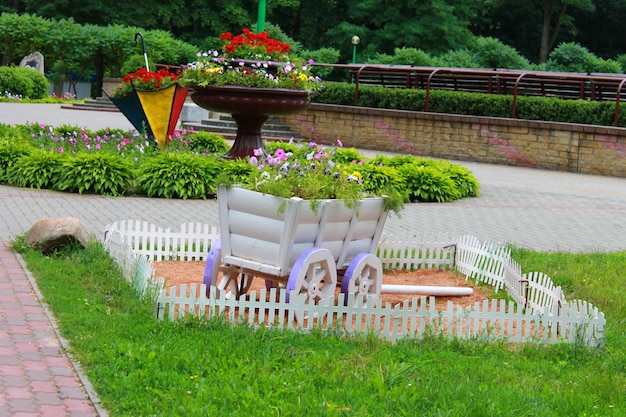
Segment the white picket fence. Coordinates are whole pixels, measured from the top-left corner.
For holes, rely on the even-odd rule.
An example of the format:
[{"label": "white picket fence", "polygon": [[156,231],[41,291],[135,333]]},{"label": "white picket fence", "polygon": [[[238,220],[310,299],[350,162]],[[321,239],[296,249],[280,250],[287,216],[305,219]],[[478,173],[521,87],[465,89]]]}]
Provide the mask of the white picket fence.
[{"label": "white picket fence", "polygon": [[138,253],[128,243],[125,236],[117,230],[111,229],[107,231],[104,243],[104,248],[122,269],[123,276],[132,284],[135,291],[140,297],[149,297],[156,300],[164,286],[164,279],[161,277],[155,279],[152,260],[144,254]]},{"label": "white picket fence", "polygon": [[604,315],[587,302],[566,303],[556,315],[536,314],[522,311],[521,307],[512,301],[500,300],[487,300],[465,308],[448,301],[446,309],[436,308],[434,297],[417,297],[395,306],[375,300],[364,302],[350,294],[346,304],[344,294],[327,299],[317,304],[305,302],[301,295],[293,294],[288,303],[285,289],[278,291],[274,288],[244,295],[238,299],[215,296],[219,291],[211,286],[208,297],[205,284],[174,287],[162,292],[158,300],[157,314],[160,319],[168,318],[173,320],[187,316],[210,318],[223,318],[232,323],[254,326],[265,326],[285,329],[306,330],[315,329],[341,331],[347,334],[372,332],[393,342],[405,338],[418,338],[427,334],[443,335],[465,339],[474,338],[489,340],[503,339],[512,342],[534,342],[551,344],[560,342],[579,343],[594,347],[603,339]]},{"label": "white picket fence", "polygon": [[[370,324],[365,330],[374,331],[391,340],[407,337],[419,337],[429,331],[460,337],[482,337],[505,338],[513,342],[536,340],[552,343],[559,341],[578,342],[593,346],[599,344],[603,338],[605,315],[590,304],[579,300],[567,302],[560,287],[556,286],[546,274],[536,273],[522,274],[521,268],[510,256],[510,250],[504,246],[488,242],[481,242],[473,236],[454,237],[448,234],[428,234],[406,233],[399,237],[384,234],[376,252],[384,267],[390,269],[454,269],[471,279],[491,285],[497,291],[503,288],[514,301],[494,300],[465,308],[449,303],[445,310],[435,310],[432,299],[419,298],[395,307],[369,303],[367,308],[355,307],[349,302],[346,308],[340,299],[335,303],[313,306],[281,302],[286,294],[280,294],[279,301],[265,301],[268,294],[261,292],[258,300],[251,294],[238,300],[206,297],[206,288],[181,286],[180,289],[161,290],[156,299],[160,318],[174,318],[190,314],[207,317],[212,313],[222,315],[237,323],[245,316],[250,324],[303,329],[305,325],[302,320],[290,320],[311,311],[325,320],[311,320],[317,327],[330,317],[329,323],[336,328],[339,315],[343,318],[345,331],[363,331],[363,325],[352,325],[358,317],[369,317]],[[155,289],[147,281],[153,281],[152,261],[169,260],[203,260],[219,233],[215,226],[200,224],[182,224],[180,232],[160,228],[146,222],[122,221],[108,227],[105,245],[123,269],[140,293]],[[258,321],[265,313],[268,321]],[[270,320],[273,311],[277,321]],[[236,310],[238,317],[231,316]]]},{"label": "white picket fence", "polygon": [[181,231],[173,231],[169,228],[165,229],[144,221],[123,220],[107,227],[107,234],[112,231],[117,231],[125,237],[126,243],[132,247],[137,254],[144,255],[155,261],[168,260],[193,261],[204,260],[212,244],[220,236],[217,227],[206,224],[194,223],[181,224]]}]

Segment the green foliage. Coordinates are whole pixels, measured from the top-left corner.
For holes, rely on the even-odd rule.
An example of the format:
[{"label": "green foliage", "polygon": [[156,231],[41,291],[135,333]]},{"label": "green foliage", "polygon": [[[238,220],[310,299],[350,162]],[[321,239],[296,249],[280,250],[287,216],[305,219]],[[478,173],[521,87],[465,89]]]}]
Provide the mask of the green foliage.
[{"label": "green foliage", "polygon": [[624,73],[624,67],[621,63],[616,60],[598,58],[595,63],[594,67],[594,71],[601,73],[609,73],[620,74]]},{"label": "green foliage", "polygon": [[42,189],[53,189],[62,172],[62,165],[64,161],[64,154],[55,153],[40,149],[37,149],[19,158],[7,171],[7,182],[20,187]]},{"label": "green foliage", "polygon": [[352,415],[365,416],[404,415],[465,417],[470,416],[618,416],[626,413],[626,344],[624,339],[626,320],[626,301],[622,294],[625,284],[626,253],[584,254],[545,253],[513,249],[513,257],[525,271],[544,271],[560,285],[566,284],[568,299],[587,299],[607,314],[606,347],[596,350],[565,344],[558,345],[489,343],[476,339],[450,339],[434,336],[402,340],[392,344],[380,340],[374,335],[352,336],[311,331],[306,333],[224,323],[219,318],[207,320],[156,321],[153,304],[139,300],[117,266],[96,242],[84,250],[65,251],[50,257],[17,243],[13,247],[19,249],[59,324],[61,332],[71,343],[73,356],[79,361],[110,415],[130,416],[170,414],[184,416],[256,416],[295,415],[319,416]]},{"label": "green foliage", "polygon": [[452,163],[445,160],[440,160],[435,164],[441,172],[449,176],[454,181],[455,185],[459,192],[459,198],[476,197],[479,195],[479,190],[480,186],[478,181],[470,170],[459,164]]},{"label": "green foliage", "polygon": [[37,71],[28,68],[23,68],[30,71],[24,73],[32,80],[33,86],[31,94],[26,96],[27,98],[38,99],[42,99],[48,96],[49,83],[45,75]]},{"label": "green foliage", "polygon": [[0,55],[3,57],[2,64],[13,64],[17,65],[23,57],[28,55],[35,51],[40,51],[47,60],[50,50],[47,35],[52,30],[54,25],[52,21],[33,15],[28,14],[4,13],[0,13]]},{"label": "green foliage", "polygon": [[477,37],[474,41],[472,47],[474,51],[479,67],[493,69],[501,68],[520,69],[530,69],[530,62],[511,46],[506,45],[498,39],[490,37]]},{"label": "green foliage", "polygon": [[432,166],[414,163],[412,164],[406,164],[398,168],[398,173],[403,182],[403,192],[407,201],[416,202],[445,202],[454,200],[460,197],[460,192],[452,178],[445,173]]},{"label": "green foliage", "polygon": [[190,151],[203,154],[207,153],[218,154],[224,153],[229,149],[229,145],[225,140],[223,136],[213,133],[201,131],[197,131],[190,135],[189,134],[188,146]]},{"label": "green foliage", "polygon": [[480,68],[481,64],[479,63],[479,59],[475,52],[471,51],[466,47],[450,50],[439,56],[439,61],[440,65],[445,67],[468,68]]},{"label": "green foliage", "polygon": [[622,73],[626,72],[626,54],[619,54],[615,59],[615,61],[619,64],[621,69],[622,69],[621,73]]},{"label": "green foliage", "polygon": [[[519,119],[553,121],[608,126],[612,126],[615,108],[615,103],[607,101],[574,100],[535,96],[517,96],[516,117]],[[458,114],[508,118],[512,116],[513,96],[441,90],[430,90],[429,111],[436,113]],[[414,89],[387,88],[379,86],[360,85],[358,105],[364,107],[383,108],[400,110],[425,111],[426,90]],[[354,105],[355,84],[327,83],[325,92],[312,98],[313,102],[342,105]],[[626,127],[626,113],[621,111],[618,126]]]},{"label": "green foliage", "polygon": [[336,147],[335,152],[333,159],[336,163],[345,164],[363,162],[364,158],[358,150],[353,148]]},{"label": "green foliage", "polygon": [[[321,64],[334,64],[338,62],[339,58],[339,51],[335,49],[331,48],[322,48],[317,50],[309,51],[303,51],[300,53],[302,57],[313,60],[314,63]],[[310,69],[312,73],[323,80],[325,80],[333,70],[331,67],[314,66]]]},{"label": "green foliage", "polygon": [[215,181],[216,184],[241,184],[247,181],[256,169],[256,167],[252,166],[249,162],[243,159],[226,159],[221,161],[221,168],[218,176]]},{"label": "green foliage", "polygon": [[[475,115],[488,115],[492,117],[511,117],[513,98],[511,95],[494,95],[479,93],[446,91],[442,90],[432,90],[430,96],[429,111],[440,113]],[[526,98],[524,97],[518,97],[518,102]]]},{"label": "green foliage", "polygon": [[144,32],[146,47],[148,56],[157,63],[177,65],[184,65],[194,59],[198,51],[196,46],[175,38],[172,33],[164,30],[153,29]]},{"label": "green foliage", "polygon": [[63,164],[56,187],[61,191],[84,193],[90,193],[102,195],[120,196],[128,192],[132,182],[133,176],[132,166],[128,161],[117,155],[101,152],[103,153],[79,153],[66,160]]},{"label": "green foliage", "polygon": [[285,198],[297,197],[306,200],[310,200],[313,207],[317,204],[316,200],[327,199],[343,199],[347,207],[355,207],[362,194],[363,190],[360,174],[354,171],[353,164],[338,164],[334,159],[335,148],[328,148],[311,142],[307,145],[298,145],[303,149],[290,154],[279,148],[274,154],[259,152],[255,152],[255,156],[250,158],[250,163],[258,167],[247,180],[241,184],[244,188]]},{"label": "green foliage", "polygon": [[[64,19],[54,20],[33,15],[23,14],[1,13],[0,18],[0,54],[4,63],[17,64],[22,57],[36,51],[40,51],[46,59],[46,69],[51,71],[51,77],[56,83],[71,80],[73,76],[82,79],[87,79],[101,70],[103,75],[118,77],[122,74],[121,68],[132,56],[142,53],[141,49],[134,42],[135,33],[142,31],[145,41],[149,59],[154,62],[179,65],[187,63],[194,58],[198,48],[188,43],[175,39],[171,33],[160,30],[142,30],[136,27],[119,25],[99,26],[91,24],[80,24],[72,19]],[[102,62],[102,69],[96,67],[97,62]]]},{"label": "green foliage", "polygon": [[326,104],[349,105],[353,105],[354,101],[355,88],[355,84],[348,84],[340,82],[323,82],[324,90],[319,94],[311,97],[311,101]]},{"label": "green foliage", "polygon": [[274,155],[277,150],[280,149],[287,153],[291,153],[297,157],[301,157],[305,156],[305,149],[297,143],[292,141],[287,142],[279,141],[271,141],[264,144],[265,152],[270,155]]},{"label": "green foliage", "polygon": [[187,153],[181,153],[165,152],[146,160],[142,166],[140,175],[137,179],[138,192],[143,193],[150,197],[174,198],[189,199],[205,198],[209,195],[215,193],[216,186],[214,182],[220,167],[215,158],[197,156]]},{"label": "green foliage", "polygon": [[402,180],[399,176],[396,168],[392,166],[387,166],[380,164],[376,164],[369,160],[368,162],[354,166],[354,169],[360,173],[361,175],[365,190],[368,194],[375,195],[392,195],[396,192],[391,190],[401,190],[404,184]]},{"label": "green foliage", "polygon": [[549,54],[549,58],[546,64],[546,70],[553,71],[562,71],[567,72],[586,73],[584,74],[595,72],[595,64],[598,58],[586,48],[574,42],[568,42],[566,43],[562,43]]},{"label": "green foliage", "polygon": [[377,155],[368,162],[373,165],[382,165],[390,167],[398,167],[407,164],[411,164],[416,162],[416,157],[412,155],[400,155],[387,156],[381,155]]},{"label": "green foliage", "polygon": [[[116,76],[121,77],[125,76],[128,74],[133,73],[146,66],[145,61],[145,57],[140,54],[133,54],[125,61],[121,68],[121,72]],[[150,69],[154,71],[156,67],[154,62],[152,58],[148,56],[148,62]]]},{"label": "green foliage", "polygon": [[412,65],[415,66],[436,66],[436,59],[426,52],[420,49],[406,47],[394,48],[394,55],[377,54],[371,59],[367,59],[368,63],[377,64]]},{"label": "green foliage", "polygon": [[[410,201],[410,196],[401,196],[399,190],[405,188],[404,180],[397,172],[397,168],[406,164],[429,164],[455,180],[461,192],[455,191],[446,201],[457,196],[471,196],[477,184],[470,173],[462,168],[408,155],[389,157],[364,158],[357,149],[338,147],[327,148],[313,143],[283,142],[270,142],[265,145],[265,156],[268,160],[274,157],[273,168],[279,169],[279,158],[288,158],[290,163],[289,175],[285,175],[285,182],[267,181],[267,177],[276,178],[277,172],[271,174],[269,166],[262,170],[245,160],[231,160],[218,158],[228,147],[221,136],[205,132],[182,133],[174,135],[168,151],[164,152],[147,144],[145,138],[137,138],[117,129],[105,129],[94,132],[67,125],[54,127],[32,124],[13,127],[0,125],[0,181],[24,187],[47,188],[72,192],[117,195],[135,193],[164,198],[206,198],[215,194],[216,184],[246,184],[255,189],[261,186],[261,191],[286,197],[297,196],[304,198],[344,198],[355,202],[362,194],[386,196],[387,208],[398,211],[404,199]],[[281,176],[287,171],[279,170]],[[10,167],[10,176],[5,174]]]},{"label": "green foliage", "polygon": [[25,98],[40,99],[47,96],[48,88],[49,84],[45,76],[38,71],[24,67],[0,66],[0,92],[3,94],[8,93],[12,95],[17,95]]},{"label": "green foliage", "polygon": [[9,183],[7,176],[8,171],[13,165],[18,160],[23,156],[31,152],[31,148],[23,143],[12,140],[0,138],[0,183]]}]

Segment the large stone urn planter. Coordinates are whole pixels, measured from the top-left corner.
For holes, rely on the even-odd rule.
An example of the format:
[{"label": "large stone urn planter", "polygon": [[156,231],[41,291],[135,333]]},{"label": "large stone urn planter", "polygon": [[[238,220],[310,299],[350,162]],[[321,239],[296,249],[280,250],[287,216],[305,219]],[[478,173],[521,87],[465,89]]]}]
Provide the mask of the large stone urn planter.
[{"label": "large stone urn planter", "polygon": [[340,279],[342,293],[355,293],[364,300],[373,295],[379,297],[382,281],[382,265],[375,253],[387,215],[384,198],[366,198],[361,200],[358,207],[348,208],[343,200],[321,200],[314,210],[309,200],[297,198],[286,199],[240,188],[220,185],[218,191],[220,238],[212,247],[208,257],[204,277],[204,283],[239,296],[247,291],[253,277],[264,278],[268,286],[286,287],[288,294],[297,293],[309,300],[318,301],[332,296]]},{"label": "large stone urn planter", "polygon": [[254,149],[263,148],[261,133],[262,126],[271,115],[282,115],[296,113],[309,106],[309,92],[302,90],[296,90],[277,88],[261,88],[220,85],[210,85],[204,87],[193,85],[190,87],[192,100],[199,106],[205,109],[218,112],[231,114],[237,125],[237,134],[233,146],[223,157],[228,158],[242,158],[253,155]]}]

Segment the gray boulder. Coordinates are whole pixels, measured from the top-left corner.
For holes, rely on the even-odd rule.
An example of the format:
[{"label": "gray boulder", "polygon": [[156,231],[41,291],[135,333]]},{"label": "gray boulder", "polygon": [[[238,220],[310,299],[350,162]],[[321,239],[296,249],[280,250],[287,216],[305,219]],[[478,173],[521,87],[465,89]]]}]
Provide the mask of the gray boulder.
[{"label": "gray boulder", "polygon": [[90,233],[87,229],[78,219],[69,217],[67,218],[44,218],[35,223],[28,232],[25,239],[26,244],[44,253],[48,253],[62,248],[68,245],[77,243],[84,248],[88,245],[92,237]]},{"label": "gray boulder", "polygon": [[35,52],[26,56],[21,60],[20,65],[22,67],[26,67],[34,69],[44,74],[44,56],[39,52]]}]

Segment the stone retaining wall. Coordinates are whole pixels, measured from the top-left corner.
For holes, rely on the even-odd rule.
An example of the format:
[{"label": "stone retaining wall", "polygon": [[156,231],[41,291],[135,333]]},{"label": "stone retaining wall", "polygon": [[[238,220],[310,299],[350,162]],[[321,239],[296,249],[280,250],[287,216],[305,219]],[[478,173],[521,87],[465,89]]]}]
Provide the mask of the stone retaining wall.
[{"label": "stone retaining wall", "polygon": [[626,177],[626,129],[619,128],[511,119],[453,115],[318,104],[312,104],[307,110],[299,114],[279,117],[283,123],[288,124],[301,138],[309,138],[321,143],[334,144],[340,138],[345,147],[351,147],[464,161],[469,161],[620,177]]}]

